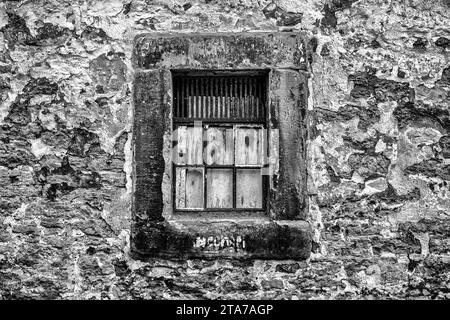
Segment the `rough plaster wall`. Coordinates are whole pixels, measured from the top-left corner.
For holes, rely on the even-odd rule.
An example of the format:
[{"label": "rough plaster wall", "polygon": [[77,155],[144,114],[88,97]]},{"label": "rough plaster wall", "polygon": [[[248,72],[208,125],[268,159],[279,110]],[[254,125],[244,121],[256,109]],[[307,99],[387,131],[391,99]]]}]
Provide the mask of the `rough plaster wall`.
[{"label": "rough plaster wall", "polygon": [[[449,172],[450,10],[450,1],[396,0],[220,1],[140,1],[136,0],[82,1],[2,1],[0,8],[0,298],[265,298],[450,298],[450,209]],[[244,262],[191,260],[184,263],[158,260],[145,263],[129,259],[131,172],[130,127],[132,116],[132,71],[130,64],[133,36],[143,32],[182,32],[276,30],[305,30],[310,37],[311,56],[309,170],[310,220],[314,229],[313,252],[309,261],[264,261]]]}]

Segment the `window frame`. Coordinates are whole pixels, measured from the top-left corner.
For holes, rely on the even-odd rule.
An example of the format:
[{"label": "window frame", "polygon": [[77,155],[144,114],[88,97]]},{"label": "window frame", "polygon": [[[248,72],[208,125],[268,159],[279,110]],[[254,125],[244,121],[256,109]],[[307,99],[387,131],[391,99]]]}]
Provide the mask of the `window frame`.
[{"label": "window frame", "polygon": [[[178,126],[194,126],[197,124],[202,126],[202,139],[205,131],[205,126],[224,127],[233,127],[233,164],[229,165],[209,165],[204,162],[200,165],[184,164],[180,165],[172,161],[171,175],[172,185],[172,210],[174,215],[180,215],[194,213],[215,213],[225,217],[233,212],[246,213],[259,213],[263,216],[269,214],[269,203],[270,199],[269,194],[269,177],[266,175],[262,175],[262,208],[237,208],[237,177],[236,173],[239,168],[245,169],[264,168],[268,168],[269,164],[266,158],[270,150],[270,144],[268,131],[269,123],[269,113],[268,102],[269,92],[268,88],[270,69],[263,68],[260,69],[171,69],[172,89],[175,85],[175,81],[179,82],[182,77],[197,79],[201,81],[202,77],[216,77],[223,80],[227,77],[245,77],[263,80],[262,87],[257,89],[260,95],[264,98],[262,106],[264,113],[264,118],[251,119],[248,117],[238,117],[220,118],[196,117],[176,117],[176,108],[179,108],[179,104],[174,101],[177,99],[182,99],[179,94],[179,90],[173,90],[172,101],[172,138]],[[176,203],[176,169],[181,167],[188,168],[203,168],[203,208],[177,208]],[[263,131],[262,165],[236,165],[236,127],[260,127]],[[209,208],[207,205],[207,170],[215,168],[232,169],[232,208]],[[216,92],[223,93],[223,89],[219,89],[215,88],[210,92],[212,97],[216,97]],[[200,94],[209,95],[202,88]],[[202,140],[202,150],[204,150],[206,142]],[[188,88],[181,87],[182,96],[186,89]],[[175,147],[176,141],[173,141],[172,148]]]},{"label": "window frame", "polygon": [[[308,109],[308,68],[306,35],[295,32],[251,32],[247,33],[185,34],[146,34],[135,36],[132,61],[134,70],[132,156],[132,208],[130,242],[130,253],[133,258],[145,261],[149,258],[158,257],[173,259],[200,258],[261,259],[291,259],[302,260],[309,257],[311,250],[312,233],[310,224],[307,220],[308,203],[306,163]],[[279,155],[269,176],[269,214],[230,212],[225,219],[223,213],[209,212],[199,212],[182,216],[173,214],[171,183],[172,164],[170,155],[172,148],[172,92],[171,73],[173,69],[235,70],[264,69],[270,70],[267,88],[269,95],[267,99],[268,109],[269,154]],[[278,141],[279,145],[271,142]]]}]

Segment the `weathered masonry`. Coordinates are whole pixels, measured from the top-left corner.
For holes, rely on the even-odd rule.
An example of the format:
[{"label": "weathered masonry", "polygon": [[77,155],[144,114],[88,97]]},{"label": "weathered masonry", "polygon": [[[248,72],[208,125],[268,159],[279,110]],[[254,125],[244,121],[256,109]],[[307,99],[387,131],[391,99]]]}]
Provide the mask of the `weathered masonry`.
[{"label": "weathered masonry", "polygon": [[0,0],[0,299],[450,299],[450,0],[182,0],[146,0],[20,1]]},{"label": "weathered masonry", "polygon": [[306,46],[300,33],[240,33],[242,34],[144,35],[135,38],[133,60],[135,70],[133,147],[134,151],[134,188],[132,234],[132,251],[137,258],[156,256],[181,258],[192,257],[209,257],[295,259],[307,259],[311,250],[311,228],[306,219],[308,203],[306,184],[307,171],[306,156],[307,122],[307,93]]}]

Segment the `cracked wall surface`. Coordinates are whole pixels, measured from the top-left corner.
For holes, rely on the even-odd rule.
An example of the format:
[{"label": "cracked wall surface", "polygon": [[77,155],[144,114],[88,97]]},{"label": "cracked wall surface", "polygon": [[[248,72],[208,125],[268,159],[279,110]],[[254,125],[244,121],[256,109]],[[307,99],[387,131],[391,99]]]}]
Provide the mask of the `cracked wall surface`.
[{"label": "cracked wall surface", "polygon": [[[304,0],[257,1],[253,0],[152,1],[140,0],[75,1],[39,0],[35,1],[3,1],[0,5],[0,299],[7,299],[159,299],[182,298],[351,299],[450,299],[450,27],[450,2],[446,0]],[[133,121],[133,72],[131,60],[135,35],[151,32],[245,32],[252,31],[302,31],[308,36],[310,79],[309,84],[308,175],[309,221],[314,229],[311,257],[306,261],[240,261],[191,259],[181,262],[159,259],[141,262],[129,256],[130,242],[132,178],[131,125]]]}]

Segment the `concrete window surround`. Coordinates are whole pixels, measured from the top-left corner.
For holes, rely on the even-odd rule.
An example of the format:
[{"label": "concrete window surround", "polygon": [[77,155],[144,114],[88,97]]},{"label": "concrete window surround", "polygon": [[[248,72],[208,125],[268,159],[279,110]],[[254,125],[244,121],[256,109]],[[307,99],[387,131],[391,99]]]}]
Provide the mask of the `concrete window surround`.
[{"label": "concrete window surround", "polygon": [[[257,33],[214,34],[146,34],[137,36],[134,41],[133,64],[135,74],[133,91],[134,97],[133,148],[133,207],[131,241],[131,250],[134,258],[144,260],[150,257],[161,257],[175,259],[198,258],[277,259],[308,259],[311,249],[311,227],[306,219],[308,210],[306,144],[308,133],[308,90],[307,81],[308,77],[305,38],[301,33]],[[271,154],[277,153],[279,161],[269,178],[269,214],[264,216],[241,215],[237,213],[222,214],[200,213],[184,215],[173,215],[172,200],[172,168],[171,164],[172,130],[172,80],[171,71],[183,69],[210,70],[269,70],[269,99],[268,104],[270,137],[269,142]]]}]

